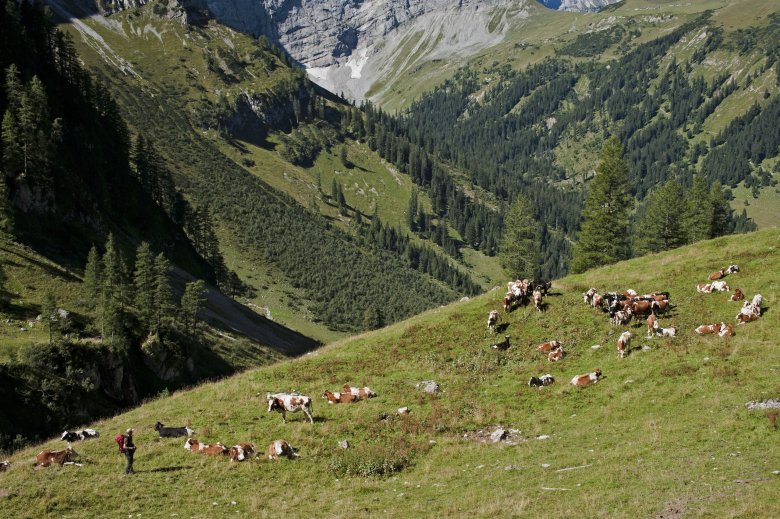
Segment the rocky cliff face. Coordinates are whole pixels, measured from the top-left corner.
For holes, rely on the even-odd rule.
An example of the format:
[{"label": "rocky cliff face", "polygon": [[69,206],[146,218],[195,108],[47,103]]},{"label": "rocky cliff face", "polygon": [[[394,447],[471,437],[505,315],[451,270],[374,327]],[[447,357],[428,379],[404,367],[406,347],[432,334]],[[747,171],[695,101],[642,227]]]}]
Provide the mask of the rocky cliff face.
[{"label": "rocky cliff face", "polygon": [[188,5],[207,8],[213,17],[227,26],[254,35],[265,35],[282,45],[292,57],[305,67],[314,81],[332,91],[360,100],[374,83],[389,75],[397,74],[428,60],[464,57],[501,41],[511,18],[524,18],[527,13],[527,0],[184,0]]},{"label": "rocky cliff face", "polygon": [[549,8],[566,11],[584,12],[589,11],[594,11],[609,5],[617,3],[622,0],[539,0],[539,2]]}]

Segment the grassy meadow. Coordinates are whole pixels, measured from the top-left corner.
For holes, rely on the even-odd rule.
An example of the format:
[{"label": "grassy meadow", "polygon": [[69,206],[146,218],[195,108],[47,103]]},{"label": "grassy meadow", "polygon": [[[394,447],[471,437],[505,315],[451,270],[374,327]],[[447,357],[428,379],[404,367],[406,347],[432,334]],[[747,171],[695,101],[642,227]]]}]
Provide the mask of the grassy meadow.
[{"label": "grassy meadow", "polygon": [[[502,353],[489,349],[499,339],[484,328],[488,311],[499,308],[503,289],[431,311],[386,328],[329,344],[314,353],[151,401],[124,414],[93,424],[103,435],[98,439],[74,445],[84,465],[32,470],[32,458],[43,448],[62,448],[58,439],[12,454],[10,471],[0,474],[0,516],[5,517],[331,517],[387,516],[392,517],[516,517],[577,515],[587,517],[776,517],[780,515],[778,430],[764,411],[746,411],[745,402],[780,396],[778,329],[780,230],[770,229],[751,234],[722,238],[564,278],[555,283],[543,313],[524,306],[502,317],[500,334],[511,335],[512,348]],[[674,307],[659,323],[679,327],[676,339],[644,338],[644,321],[613,329],[606,315],[582,304],[582,292],[591,286],[604,290],[670,290]],[[159,420],[169,425],[191,425],[200,441],[230,444],[252,440],[262,452],[273,439],[284,438],[300,451],[296,461],[260,459],[237,464],[184,451],[184,439],[160,439],[151,427]],[[739,307],[723,293],[698,294],[694,287],[713,270],[735,262],[742,271],[726,278],[730,286],[765,297],[761,319],[737,328],[735,337],[698,336],[692,331],[698,324],[733,320]],[[314,397],[315,424],[306,423],[300,414],[289,414],[286,426],[277,414],[266,414],[264,393],[294,389]],[[337,390],[344,382],[374,388],[379,397],[354,404],[328,405],[319,397],[325,389]],[[125,479],[113,436],[130,426],[136,428],[136,475]],[[549,363],[533,346],[549,339],[560,340],[568,354],[561,362]],[[597,385],[578,391],[567,383],[574,376],[599,367],[605,376]],[[499,426],[517,429],[515,444],[474,441]],[[616,339],[625,328],[636,333],[629,356],[621,360],[616,355]],[[529,377],[547,373],[554,375],[556,383],[537,391],[525,385]],[[433,378],[442,386],[439,395],[425,395],[414,389],[417,382]],[[400,417],[395,410],[408,405],[412,414]],[[341,450],[337,442],[347,439],[351,447]]]}]

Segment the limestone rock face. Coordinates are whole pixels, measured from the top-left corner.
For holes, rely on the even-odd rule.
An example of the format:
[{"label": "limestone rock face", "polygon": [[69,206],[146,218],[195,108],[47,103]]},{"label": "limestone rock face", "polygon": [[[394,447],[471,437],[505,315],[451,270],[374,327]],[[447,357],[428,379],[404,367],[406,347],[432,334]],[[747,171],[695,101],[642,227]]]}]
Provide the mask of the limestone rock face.
[{"label": "limestone rock face", "polygon": [[609,5],[616,3],[621,0],[539,0],[544,6],[554,9],[566,11],[576,11],[581,12],[590,11],[594,11]]}]

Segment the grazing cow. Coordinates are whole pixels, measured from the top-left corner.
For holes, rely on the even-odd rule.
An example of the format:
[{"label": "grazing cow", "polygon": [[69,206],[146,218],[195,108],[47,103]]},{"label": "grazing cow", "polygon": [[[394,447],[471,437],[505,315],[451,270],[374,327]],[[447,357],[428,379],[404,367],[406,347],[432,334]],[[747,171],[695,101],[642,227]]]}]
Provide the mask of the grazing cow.
[{"label": "grazing cow", "polygon": [[494,333],[496,332],[496,327],[500,318],[499,312],[495,310],[490,310],[488,317],[487,326],[488,330]]},{"label": "grazing cow", "polygon": [[740,301],[745,299],[745,295],[744,294],[741,290],[740,288],[735,288],[734,292],[730,298],[728,299],[731,301]]},{"label": "grazing cow", "polygon": [[627,324],[631,320],[633,313],[632,309],[629,306],[629,308],[615,312],[611,319],[611,324],[614,326]]},{"label": "grazing cow", "polygon": [[579,388],[583,388],[596,383],[601,379],[602,373],[598,367],[594,372],[588,374],[580,375],[575,376],[570,382],[574,386]]},{"label": "grazing cow", "polygon": [[601,309],[603,306],[604,297],[596,292],[592,298],[592,304],[593,308],[597,308]]},{"label": "grazing cow", "polygon": [[561,347],[560,347],[548,353],[548,360],[551,362],[555,362],[560,360],[564,357],[565,353],[563,348]]},{"label": "grazing cow", "polygon": [[492,349],[500,351],[504,351],[508,349],[510,346],[510,336],[507,335],[501,343],[497,343],[492,345],[491,346]]},{"label": "grazing cow", "polygon": [[730,337],[735,335],[734,329],[732,325],[723,323],[718,334],[721,337]]},{"label": "grazing cow", "polygon": [[542,386],[546,386],[550,385],[554,383],[554,379],[551,374],[547,374],[539,377],[532,376],[527,384],[531,387],[541,388]]},{"label": "grazing cow", "polygon": [[552,282],[548,280],[540,279],[536,279],[532,281],[530,285],[533,290],[537,290],[542,291],[545,296],[546,296],[548,292],[551,288]]},{"label": "grazing cow", "polygon": [[583,300],[585,304],[590,305],[593,297],[597,293],[597,289],[595,288],[591,288],[583,294]]},{"label": "grazing cow", "polygon": [[280,439],[281,440],[276,440],[270,444],[266,452],[269,460],[275,460],[281,457],[286,457],[289,459],[293,459],[299,455],[296,451],[287,441]]},{"label": "grazing cow", "polygon": [[647,337],[651,337],[654,333],[656,328],[657,328],[657,318],[655,314],[651,314],[647,319],[646,321],[647,327]]},{"label": "grazing cow", "polygon": [[635,300],[631,302],[630,307],[634,315],[649,315],[655,313],[657,313],[660,308],[660,306],[658,302],[652,299],[648,300]]},{"label": "grazing cow", "polygon": [[653,299],[660,302],[660,301],[669,300],[670,298],[670,293],[667,291],[656,291],[651,293],[640,296],[640,299]]},{"label": "grazing cow", "polygon": [[725,281],[713,281],[711,285],[713,291],[726,291],[726,292],[730,291],[729,287]]},{"label": "grazing cow", "polygon": [[675,337],[677,329],[676,327],[665,328],[661,328],[656,321],[655,326],[655,332],[659,335],[663,337]]},{"label": "grazing cow", "polygon": [[70,431],[64,431],[61,436],[61,440],[69,442],[99,437],[99,432],[93,429],[82,429],[84,430]]},{"label": "grazing cow", "polygon": [[724,277],[726,273],[726,268],[722,268],[718,271],[716,271],[710,274],[708,278],[711,281],[718,280]]},{"label": "grazing cow", "polygon": [[196,432],[188,427],[164,427],[166,426],[158,421],[155,425],[154,429],[158,432],[160,437],[183,437],[185,436],[190,437]]},{"label": "grazing cow", "polygon": [[503,307],[504,311],[508,313],[509,312],[511,311],[513,302],[514,302],[514,298],[513,294],[509,293],[504,297],[503,302]]},{"label": "grazing cow", "polygon": [[256,457],[256,453],[255,446],[251,443],[241,443],[229,448],[227,453],[232,463],[233,462],[238,462],[243,461],[252,457]]},{"label": "grazing cow", "polygon": [[714,333],[718,333],[724,323],[721,322],[716,324],[702,325],[698,326],[695,330],[696,333],[700,335]]},{"label": "grazing cow", "polygon": [[3,460],[5,461],[0,461],[0,472],[5,472],[9,470],[12,463],[8,460]]},{"label": "grazing cow", "polygon": [[559,341],[555,340],[551,341],[545,342],[536,346],[537,350],[541,353],[545,353],[561,348]]},{"label": "grazing cow", "polygon": [[740,270],[738,265],[731,265],[726,269],[725,273],[728,274],[738,273]]},{"label": "grazing cow", "polygon": [[277,411],[281,413],[283,423],[286,423],[286,412],[293,412],[302,411],[313,425],[312,407],[311,398],[307,396],[296,393],[277,393],[275,394],[267,393],[266,397],[268,404],[268,408],[267,412]]},{"label": "grazing cow", "polygon": [[654,305],[653,312],[660,314],[664,314],[670,309],[670,304],[668,300],[665,299],[660,301],[656,300]]},{"label": "grazing cow", "polygon": [[696,288],[699,293],[710,293],[714,290],[713,289],[712,285],[708,283],[705,283],[701,284],[697,284]]},{"label": "grazing cow", "polygon": [[199,453],[211,456],[218,455],[224,455],[228,453],[228,449],[219,442],[213,445],[204,444],[193,438],[188,438],[184,445],[184,448],[194,453]]},{"label": "grazing cow", "polygon": [[629,348],[631,339],[633,336],[632,332],[626,331],[621,334],[618,340],[617,344],[617,348],[620,358],[624,358],[627,349]]},{"label": "grazing cow", "polygon": [[61,466],[67,464],[74,464],[73,460],[80,455],[69,446],[66,449],[57,451],[48,450],[44,450],[36,456],[37,463],[35,468],[47,467],[55,463]]},{"label": "grazing cow", "polygon": [[368,387],[353,387],[348,384],[344,384],[342,388],[343,393],[347,394],[351,394],[356,399],[363,399],[372,398],[377,396],[375,392]]},{"label": "grazing cow", "polygon": [[534,290],[532,294],[532,297],[535,309],[538,311],[541,311],[542,293],[538,290]]}]

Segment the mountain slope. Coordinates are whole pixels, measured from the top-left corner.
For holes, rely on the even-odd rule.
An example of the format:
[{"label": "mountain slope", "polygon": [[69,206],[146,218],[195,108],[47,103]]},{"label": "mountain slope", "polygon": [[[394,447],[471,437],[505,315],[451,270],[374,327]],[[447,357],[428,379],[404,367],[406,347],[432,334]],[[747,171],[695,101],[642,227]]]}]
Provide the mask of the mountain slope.
[{"label": "mountain slope", "polygon": [[[747,411],[745,402],[778,397],[777,272],[780,268],[777,229],[721,238],[562,279],[554,287],[542,314],[525,306],[501,318],[513,345],[505,354],[489,349],[496,338],[484,330],[486,312],[500,306],[500,291],[431,311],[384,329],[327,346],[310,356],[259,369],[158,400],[96,425],[103,435],[99,440],[77,444],[84,466],[32,470],[29,460],[40,448],[63,445],[57,440],[14,454],[10,471],[0,475],[0,513],[21,517],[96,515],[272,515],[351,516],[363,514],[399,517],[528,515],[655,516],[674,514],[769,517],[780,514],[776,494],[780,452],[769,447],[778,433],[764,411]],[[636,334],[630,355],[621,361],[614,350],[619,329],[609,326],[606,315],[582,304],[581,293],[591,285],[603,290],[670,290],[674,309],[660,324],[679,327],[676,339],[644,338],[644,322],[626,327]],[[204,442],[253,441],[262,449],[274,439],[285,438],[301,451],[296,462],[260,460],[236,464],[186,453],[180,439],[158,439],[151,426],[156,421],[191,425]],[[723,320],[732,322],[739,303],[727,302],[727,294],[698,294],[694,287],[713,270],[735,262],[742,270],[726,278],[731,286],[764,296],[764,313],[758,321],[737,327],[735,337],[697,336],[692,329],[699,324]],[[264,392],[294,389],[314,396],[314,426],[291,414],[285,426],[278,415],[265,413]],[[336,389],[345,383],[370,385],[380,396],[369,401],[328,407],[318,396],[325,389]],[[135,426],[138,446],[135,477],[123,478],[112,435]],[[568,356],[553,365],[536,352],[534,344],[551,339],[562,341]],[[518,429],[516,445],[474,441],[499,426]],[[598,367],[605,376],[600,383],[580,391],[570,387],[567,380]],[[443,388],[438,396],[426,396],[413,389],[416,381],[434,378]],[[548,372],[556,378],[555,384],[538,391],[527,386],[527,379]],[[394,416],[401,405],[413,410],[407,417]],[[399,469],[388,477],[354,475],[379,473]],[[336,443],[345,438],[351,445],[345,452]],[[127,501],[127,493],[143,495],[144,499]]]}]

